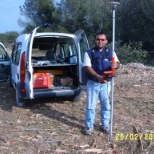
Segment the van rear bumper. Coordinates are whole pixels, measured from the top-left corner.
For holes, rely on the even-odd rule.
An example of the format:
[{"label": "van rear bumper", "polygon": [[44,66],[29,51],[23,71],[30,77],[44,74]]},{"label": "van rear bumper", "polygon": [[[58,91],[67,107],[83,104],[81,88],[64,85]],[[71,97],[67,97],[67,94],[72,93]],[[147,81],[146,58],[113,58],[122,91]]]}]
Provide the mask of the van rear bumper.
[{"label": "van rear bumper", "polygon": [[38,98],[49,97],[53,97],[68,96],[74,96],[78,95],[81,91],[81,88],[76,88],[78,89],[37,89],[37,90],[35,89],[33,93],[34,98]]}]

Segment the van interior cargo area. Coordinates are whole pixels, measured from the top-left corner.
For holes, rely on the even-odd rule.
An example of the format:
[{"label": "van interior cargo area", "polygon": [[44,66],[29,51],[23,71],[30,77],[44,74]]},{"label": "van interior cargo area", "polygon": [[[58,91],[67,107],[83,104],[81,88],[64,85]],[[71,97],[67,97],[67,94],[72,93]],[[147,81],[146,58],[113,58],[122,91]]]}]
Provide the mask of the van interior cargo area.
[{"label": "van interior cargo area", "polygon": [[[74,88],[79,86],[79,79],[77,75],[77,66],[75,65],[71,65],[73,66],[60,66],[44,67],[33,67],[33,82],[34,80],[34,76],[38,76],[38,78],[39,82],[45,82],[45,80],[50,80],[49,87],[48,85],[44,87],[45,86],[39,87],[42,88],[48,88],[52,89],[65,88]],[[48,78],[44,78],[46,74],[49,75]],[[41,77],[40,78],[40,73],[43,76]],[[41,83],[39,84],[43,85],[43,83]]]},{"label": "van interior cargo area", "polygon": [[[45,88],[51,89],[66,88],[77,88],[79,85],[78,69],[78,65],[77,54],[75,44],[72,38],[59,36],[55,36],[51,37],[42,36],[40,37],[35,37],[34,39],[31,58],[32,65],[33,69],[33,73],[34,89]],[[43,85],[45,84],[51,84],[49,85]],[[50,80],[50,82],[47,81]]]}]

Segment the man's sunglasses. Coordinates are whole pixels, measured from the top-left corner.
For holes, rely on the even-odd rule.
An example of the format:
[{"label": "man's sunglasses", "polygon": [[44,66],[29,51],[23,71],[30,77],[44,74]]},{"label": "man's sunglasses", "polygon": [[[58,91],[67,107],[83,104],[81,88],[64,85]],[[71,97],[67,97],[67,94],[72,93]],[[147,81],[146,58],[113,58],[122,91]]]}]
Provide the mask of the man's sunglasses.
[{"label": "man's sunglasses", "polygon": [[107,39],[96,39],[96,41],[105,41]]}]

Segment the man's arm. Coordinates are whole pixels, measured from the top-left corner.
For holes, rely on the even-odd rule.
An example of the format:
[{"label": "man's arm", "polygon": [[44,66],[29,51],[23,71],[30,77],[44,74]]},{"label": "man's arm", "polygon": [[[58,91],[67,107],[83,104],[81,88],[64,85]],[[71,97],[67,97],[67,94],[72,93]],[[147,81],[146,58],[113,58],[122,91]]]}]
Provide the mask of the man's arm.
[{"label": "man's arm", "polygon": [[113,52],[113,56],[115,60],[115,62],[113,63],[111,63],[111,67],[115,69],[118,69],[120,67],[120,63],[118,58],[115,52]]},{"label": "man's arm", "polygon": [[89,66],[85,66],[86,71],[92,76],[97,79],[99,83],[104,83],[108,81],[106,80],[104,80],[103,77],[98,74]]}]

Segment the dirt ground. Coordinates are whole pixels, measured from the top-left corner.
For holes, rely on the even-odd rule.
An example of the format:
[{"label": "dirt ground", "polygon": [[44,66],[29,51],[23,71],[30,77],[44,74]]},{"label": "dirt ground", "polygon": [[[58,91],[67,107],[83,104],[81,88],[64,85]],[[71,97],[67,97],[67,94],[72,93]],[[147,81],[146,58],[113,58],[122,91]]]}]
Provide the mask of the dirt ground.
[{"label": "dirt ground", "polygon": [[115,83],[114,90],[114,110],[113,137],[112,143],[109,142],[109,135],[104,134],[99,130],[100,122],[100,109],[99,102],[96,110],[95,127],[93,134],[89,136],[83,135],[81,131],[84,127],[85,103],[86,94],[83,89],[83,93],[81,101],[75,103],[68,100],[68,98],[51,98],[31,100],[27,100],[27,106],[23,108],[19,108],[15,106],[15,90],[9,87],[9,82],[0,84],[0,154],[50,154],[54,153],[73,154],[86,154],[84,153],[93,154],[97,153],[104,154],[154,154],[154,68],[145,66],[141,64],[127,64],[129,65],[123,66],[117,71],[117,75],[114,79]]}]

